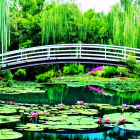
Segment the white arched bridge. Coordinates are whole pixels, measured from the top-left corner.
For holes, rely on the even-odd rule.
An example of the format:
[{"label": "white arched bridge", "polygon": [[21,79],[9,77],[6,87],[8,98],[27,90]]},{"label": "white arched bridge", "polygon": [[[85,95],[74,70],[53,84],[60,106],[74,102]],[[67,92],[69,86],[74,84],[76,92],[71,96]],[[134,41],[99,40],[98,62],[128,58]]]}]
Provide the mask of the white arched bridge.
[{"label": "white arched bridge", "polygon": [[133,48],[121,46],[108,45],[100,44],[58,44],[56,45],[47,45],[34,47],[23,49],[12,51],[10,51],[0,55],[1,58],[0,65],[1,70],[13,69],[30,66],[46,64],[68,63],[83,63],[96,64],[120,66],[124,66],[125,64],[122,60],[129,57],[132,52],[135,58],[136,57],[138,62],[140,62],[140,49]]}]

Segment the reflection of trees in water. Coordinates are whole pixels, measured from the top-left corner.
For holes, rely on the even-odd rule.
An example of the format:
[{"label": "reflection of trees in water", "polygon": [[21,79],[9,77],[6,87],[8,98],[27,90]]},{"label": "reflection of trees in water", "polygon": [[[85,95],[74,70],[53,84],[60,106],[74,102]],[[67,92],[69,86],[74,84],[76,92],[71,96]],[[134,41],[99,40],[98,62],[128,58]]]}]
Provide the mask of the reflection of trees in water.
[{"label": "reflection of trees in water", "polygon": [[128,99],[128,101],[133,102],[139,99],[140,99],[140,91],[135,91],[137,92],[134,91],[130,91],[132,92],[117,92],[117,96],[119,96],[125,99]]},{"label": "reflection of trees in water", "polygon": [[[84,139],[82,138],[84,137],[80,134],[74,134],[76,135],[70,134],[71,135],[67,134],[63,134],[65,135],[59,134],[51,134],[39,132],[33,133],[35,132],[28,132],[24,131],[23,133],[23,137],[22,140],[26,140],[31,138],[31,137],[35,140],[42,140],[40,139],[45,140],[57,140],[58,139],[59,140],[89,140],[89,137],[87,136],[86,135]],[[95,139],[97,138],[93,139],[93,140],[97,140]]]},{"label": "reflection of trees in water", "polygon": [[108,132],[106,137],[103,138],[107,138],[107,137],[111,140],[111,139],[122,140],[128,140],[130,138],[138,138],[136,137],[140,135],[140,132],[138,131],[127,130],[118,128],[119,127],[116,127],[110,131],[109,130],[109,134]]},{"label": "reflection of trees in water", "polygon": [[103,92],[108,93],[114,95],[112,96],[104,96],[100,93],[92,89],[90,89],[87,87],[69,87],[63,84],[47,84],[49,85],[45,85],[45,87],[40,90],[46,90],[46,93],[32,93],[14,94],[0,94],[0,98],[1,100],[10,101],[14,101],[23,103],[48,104],[56,104],[60,103],[69,104],[74,104],[79,100],[83,101],[86,103],[103,103],[115,105],[122,105],[123,103],[130,104],[139,104],[138,99],[140,99],[140,95],[139,92],[127,92],[122,93],[106,89],[102,89]]},{"label": "reflection of trees in water", "polygon": [[46,85],[43,89],[44,90],[46,90],[49,98],[49,103],[56,104],[64,102],[63,101],[64,96],[66,95],[68,91],[68,87],[66,85],[60,84],[48,84],[50,85]]},{"label": "reflection of trees in water", "polygon": [[59,134],[55,134],[39,132],[29,132],[23,131],[23,139],[21,140],[26,140],[31,138],[31,137],[35,140],[42,140],[40,139],[49,140],[54,140],[58,139],[65,140],[90,140],[88,139],[97,140],[128,140],[130,138],[135,138],[139,136],[140,134],[140,132],[138,131],[134,131],[121,129],[117,127],[112,128],[114,129],[108,131],[100,132],[100,135],[98,132],[98,136],[96,133],[92,133],[92,139],[91,137],[91,133],[87,134]]}]

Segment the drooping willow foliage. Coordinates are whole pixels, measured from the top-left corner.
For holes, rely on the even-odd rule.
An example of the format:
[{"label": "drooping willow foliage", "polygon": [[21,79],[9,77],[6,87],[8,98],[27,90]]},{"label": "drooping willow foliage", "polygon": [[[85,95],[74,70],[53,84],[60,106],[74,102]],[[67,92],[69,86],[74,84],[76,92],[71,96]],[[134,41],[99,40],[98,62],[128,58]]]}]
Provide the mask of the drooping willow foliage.
[{"label": "drooping willow foliage", "polygon": [[117,4],[111,8],[113,9],[109,12],[108,17],[108,21],[110,26],[109,27],[110,38],[112,38],[112,43],[113,45],[124,46],[136,48],[140,48],[140,13],[140,9],[138,5],[131,1],[131,2],[128,0],[121,0],[120,6],[119,4]]},{"label": "drooping willow foliage", "polygon": [[76,4],[75,4],[73,0],[72,3],[67,3],[69,2],[63,3],[60,1],[55,2],[54,0],[50,5],[49,2],[47,7],[46,5],[46,9],[43,11],[42,22],[42,44],[47,44],[52,40],[51,44],[57,44],[55,43],[59,41],[57,40],[63,40],[63,41],[59,43],[67,43],[72,42],[85,41],[86,39],[86,20]]},{"label": "drooping willow foliage", "polygon": [[0,52],[3,53],[7,52],[7,48],[8,48],[7,46],[8,42],[10,46],[10,34],[9,19],[9,0],[0,0],[0,43],[1,41],[0,48]]}]

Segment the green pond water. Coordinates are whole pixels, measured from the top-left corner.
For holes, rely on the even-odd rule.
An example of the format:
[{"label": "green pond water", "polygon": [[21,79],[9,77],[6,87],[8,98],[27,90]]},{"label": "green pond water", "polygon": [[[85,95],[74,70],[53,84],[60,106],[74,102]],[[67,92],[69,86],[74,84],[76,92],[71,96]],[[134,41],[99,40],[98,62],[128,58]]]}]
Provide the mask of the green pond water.
[{"label": "green pond water", "polygon": [[[63,103],[66,105],[70,105],[74,104],[78,101],[83,101],[86,103],[98,103],[116,105],[129,104],[133,105],[140,104],[140,92],[119,92],[107,89],[98,88],[100,89],[98,90],[97,88],[99,87],[91,85],[91,87],[93,87],[96,89],[92,89],[87,86],[81,87],[68,87],[67,85],[61,84],[49,84],[39,89],[46,91],[43,93],[35,93],[37,92],[31,93],[11,94],[0,93],[0,100],[7,101],[15,101],[18,103],[40,104],[45,104],[56,105],[62,103]],[[100,92],[97,91],[102,91],[102,93]]]},{"label": "green pond water", "polygon": [[[119,105],[126,104],[133,105],[140,104],[140,99],[139,92],[123,92],[123,93],[107,89],[103,89],[93,85],[81,87],[70,87],[66,85],[62,84],[48,84],[43,87],[39,88],[45,91],[46,92],[38,93],[31,93],[11,94],[7,94],[1,93],[0,96],[0,100],[5,101],[14,101],[18,103],[39,104],[43,104],[56,105],[62,103],[66,105],[70,105],[74,104],[78,101],[83,101],[86,103],[94,103],[109,104],[117,106]],[[102,132],[94,133],[96,132],[84,132],[86,133],[77,132],[79,136],[78,135],[76,140],[80,139],[80,137],[84,138],[89,137],[89,140],[119,140],[128,140],[128,138],[135,138],[140,135],[140,131],[134,131],[122,129],[115,127],[113,129]],[[47,133],[41,132],[22,132],[23,136],[22,140],[32,139],[32,140],[36,139],[41,140],[45,140],[62,139],[70,139],[70,137],[75,137],[77,136],[72,132],[68,131],[70,132],[61,133],[61,131],[60,130],[58,135],[56,132],[45,132]],[[97,116],[100,117],[105,114],[115,113],[118,111],[116,110],[102,110],[100,113],[101,116]]]}]

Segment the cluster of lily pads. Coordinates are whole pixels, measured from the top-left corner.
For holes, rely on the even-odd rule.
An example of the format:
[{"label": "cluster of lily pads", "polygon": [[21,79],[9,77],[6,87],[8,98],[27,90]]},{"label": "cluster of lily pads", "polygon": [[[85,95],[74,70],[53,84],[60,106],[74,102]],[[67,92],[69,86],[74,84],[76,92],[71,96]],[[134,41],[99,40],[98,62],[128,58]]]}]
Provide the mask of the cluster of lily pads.
[{"label": "cluster of lily pads", "polygon": [[[78,101],[73,105],[66,105],[62,103],[54,106],[52,106],[45,104],[41,105],[33,104],[24,104],[20,103],[12,102],[12,104],[5,104],[6,102],[1,101],[0,108],[0,125],[3,123],[11,122],[11,120],[15,122],[18,122],[21,118],[22,117],[26,118],[28,121],[26,124],[20,124],[14,128],[18,131],[36,131],[53,130],[57,131],[62,130],[79,130],[102,129],[102,127],[113,127],[117,125],[119,127],[124,129],[135,130],[140,130],[140,126],[139,128],[140,122],[140,112],[126,112],[121,112],[121,110],[125,109],[127,110],[129,106],[129,105],[124,104],[121,106],[115,106],[108,104],[85,103],[82,101]],[[119,109],[121,113],[116,113],[106,114],[102,117],[98,114],[102,109],[106,109],[108,110],[110,109],[115,110]],[[135,106],[136,111],[140,108],[140,104]],[[13,113],[17,112],[17,109],[20,114],[21,115],[14,115]],[[38,120],[34,123],[29,121],[34,120],[34,119]],[[4,114],[8,115],[9,114],[10,116],[5,117]]]},{"label": "cluster of lily pads", "polygon": [[[26,131],[41,131],[50,129],[53,130],[82,130],[97,129],[99,126],[98,122],[99,122],[98,118],[94,117],[95,114],[96,116],[99,112],[98,109],[93,109],[93,106],[98,106],[98,103],[97,105],[92,103],[85,103],[82,101],[78,101],[74,104],[76,105],[64,105],[63,103],[53,106],[47,105],[45,104],[41,106],[42,105],[32,104],[25,104],[13,102],[10,102],[13,104],[4,104],[7,102],[1,101],[1,104],[0,104],[3,111],[1,112],[0,113],[1,114],[7,114],[11,115],[17,111],[17,109],[19,113],[20,111],[20,115],[16,115],[16,119],[18,116],[18,120],[15,121],[19,121],[20,118],[23,117],[27,119],[29,118],[29,121],[36,119],[37,119],[37,122],[35,123],[28,123],[25,125],[21,124],[14,128],[19,131],[25,130]],[[12,110],[13,108],[13,112]]]}]

